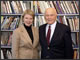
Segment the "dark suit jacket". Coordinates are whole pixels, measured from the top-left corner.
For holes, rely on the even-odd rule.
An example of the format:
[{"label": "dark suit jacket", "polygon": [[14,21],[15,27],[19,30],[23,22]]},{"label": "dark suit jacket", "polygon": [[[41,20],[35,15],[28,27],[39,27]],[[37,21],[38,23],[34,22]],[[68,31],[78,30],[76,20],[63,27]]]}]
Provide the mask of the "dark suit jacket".
[{"label": "dark suit jacket", "polygon": [[73,57],[73,50],[72,45],[71,32],[70,28],[67,26],[57,22],[57,24],[53,35],[51,39],[50,45],[48,46],[46,38],[46,25],[48,24],[45,24],[39,27],[39,35],[41,47],[41,59],[72,59]]}]

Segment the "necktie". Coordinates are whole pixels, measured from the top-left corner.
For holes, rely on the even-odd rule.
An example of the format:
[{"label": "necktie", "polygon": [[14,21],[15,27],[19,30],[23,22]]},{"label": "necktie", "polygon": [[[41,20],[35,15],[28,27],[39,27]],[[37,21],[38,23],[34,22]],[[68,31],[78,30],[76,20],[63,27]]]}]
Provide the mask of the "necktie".
[{"label": "necktie", "polygon": [[47,34],[47,42],[49,46],[50,35],[51,33],[51,27],[49,26]]}]

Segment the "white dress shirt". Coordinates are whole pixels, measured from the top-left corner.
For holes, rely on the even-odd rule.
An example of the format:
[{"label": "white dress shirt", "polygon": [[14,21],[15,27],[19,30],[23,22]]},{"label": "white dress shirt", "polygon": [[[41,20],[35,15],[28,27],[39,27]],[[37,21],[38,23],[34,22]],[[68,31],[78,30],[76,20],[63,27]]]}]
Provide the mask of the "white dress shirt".
[{"label": "white dress shirt", "polygon": [[[50,39],[49,43],[51,40],[52,36],[53,36],[56,25],[57,22],[55,21],[54,23],[50,25],[51,26],[51,30]],[[46,29],[46,35],[47,37],[48,28],[49,28],[49,24],[47,24]]]}]

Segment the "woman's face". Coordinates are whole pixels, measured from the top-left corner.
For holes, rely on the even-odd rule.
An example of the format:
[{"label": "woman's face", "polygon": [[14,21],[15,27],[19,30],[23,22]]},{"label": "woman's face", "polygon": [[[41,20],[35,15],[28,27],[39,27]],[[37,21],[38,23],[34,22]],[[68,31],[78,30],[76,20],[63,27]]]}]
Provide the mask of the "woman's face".
[{"label": "woman's face", "polygon": [[24,19],[24,24],[27,26],[31,26],[33,22],[33,17],[31,15],[28,14],[24,15],[23,21]]}]

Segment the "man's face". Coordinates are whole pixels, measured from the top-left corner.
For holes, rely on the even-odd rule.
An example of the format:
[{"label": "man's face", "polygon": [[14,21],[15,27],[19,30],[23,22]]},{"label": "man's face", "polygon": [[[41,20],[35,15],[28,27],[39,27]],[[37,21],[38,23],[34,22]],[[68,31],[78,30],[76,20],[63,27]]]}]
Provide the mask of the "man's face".
[{"label": "man's face", "polygon": [[46,9],[45,15],[45,19],[48,24],[52,24],[56,21],[57,15],[54,11],[55,10],[52,10],[48,9],[47,11]]}]

